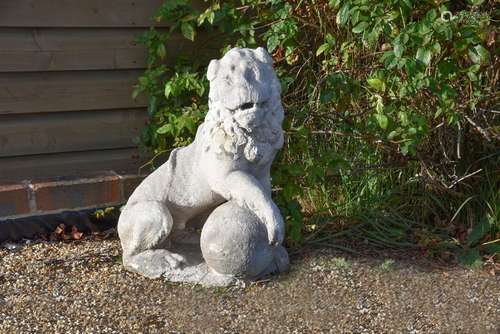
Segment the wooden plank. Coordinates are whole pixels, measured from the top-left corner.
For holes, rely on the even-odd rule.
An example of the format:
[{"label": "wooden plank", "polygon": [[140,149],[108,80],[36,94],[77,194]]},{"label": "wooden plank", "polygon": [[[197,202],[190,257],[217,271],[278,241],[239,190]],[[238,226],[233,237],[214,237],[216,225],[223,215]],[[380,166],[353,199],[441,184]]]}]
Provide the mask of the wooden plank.
[{"label": "wooden plank", "polygon": [[117,109],[143,107],[147,105],[147,98],[143,96],[134,101],[131,97],[133,87],[137,82],[137,78],[144,72],[140,70],[121,70],[117,71],[87,71],[65,72],[17,73],[0,73],[0,114],[9,114],[84,110]]},{"label": "wooden plank", "polygon": [[37,180],[46,178],[59,177],[63,178],[67,177],[78,176],[89,173],[97,173],[104,171],[112,170],[121,173],[137,173],[139,167],[146,159],[140,156],[136,148],[126,148],[124,149],[117,149],[47,154],[0,158],[0,182],[10,182],[22,180]]},{"label": "wooden plank", "polygon": [[148,29],[140,28],[34,28],[2,28],[0,31],[0,42],[1,50],[20,51],[54,51],[81,50],[114,49],[143,48],[136,41],[137,37],[143,34]]},{"label": "wooden plank", "polygon": [[130,109],[128,110],[116,110],[67,112],[43,114],[9,115],[0,116],[0,157],[16,156],[51,153],[134,147],[133,139],[139,134],[147,119],[147,113],[145,109]]},{"label": "wooden plank", "polygon": [[84,0],[3,0],[0,3],[0,27],[147,27],[153,24],[152,18],[164,0]]},{"label": "wooden plank", "polygon": [[[146,30],[142,29],[110,29],[104,28],[90,29],[68,28],[46,29],[10,29],[0,29],[0,72],[47,71],[82,70],[131,69],[145,68],[147,50],[141,45],[137,44],[136,39]],[[212,53],[220,48],[207,33],[201,33],[199,42],[193,43],[179,34],[174,34],[166,45],[167,53],[166,64],[170,66],[178,55],[191,55],[195,52],[200,53]]]},{"label": "wooden plank", "polygon": [[137,38],[147,30],[143,29],[69,29],[65,28],[59,29],[39,29],[5,28],[0,30],[0,72],[25,71],[76,70],[123,69],[145,68],[146,49],[136,42]]},{"label": "wooden plank", "polygon": [[119,69],[132,69],[145,68],[146,64],[146,51],[138,49],[120,49],[116,50],[99,50],[50,52],[40,51],[17,51],[13,52],[9,51],[5,52],[0,51],[0,72],[42,71],[88,70]]},{"label": "wooden plank", "polygon": [[65,28],[59,29],[22,29],[6,28],[0,30],[0,72],[25,71],[78,70],[123,69],[145,68],[146,51],[144,47],[136,42],[137,38],[147,30],[143,29],[94,29],[69,29]]},{"label": "wooden plank", "polygon": [[[157,23],[152,19],[165,0],[42,0],[0,0],[0,27],[148,27],[153,25],[166,27],[169,23]],[[201,11],[208,6],[203,0],[193,0],[194,7]]]}]

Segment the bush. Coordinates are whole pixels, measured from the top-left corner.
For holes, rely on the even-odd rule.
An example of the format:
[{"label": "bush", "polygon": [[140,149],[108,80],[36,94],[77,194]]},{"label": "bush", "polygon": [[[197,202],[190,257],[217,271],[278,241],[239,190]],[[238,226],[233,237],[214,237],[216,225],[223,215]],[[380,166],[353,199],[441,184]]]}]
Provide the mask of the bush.
[{"label": "bush", "polygon": [[496,88],[499,73],[495,27],[491,22],[495,10],[494,1],[332,0],[213,1],[201,11],[186,0],[166,1],[155,18],[173,23],[167,33],[152,29],[140,38],[149,48],[148,69],[140,79],[134,94],[146,92],[150,99],[149,111],[150,119],[140,138],[141,146],[158,154],[171,148],[189,143],[207,110],[208,83],[205,77],[207,62],[195,63],[180,56],[173,67],[163,66],[166,55],[165,41],[177,31],[194,42],[199,31],[207,31],[220,37],[222,53],[233,46],[250,47],[265,45],[274,58],[276,70],[281,81],[286,117],[284,127],[286,135],[285,146],[274,165],[272,174],[276,200],[286,217],[288,241],[292,245],[305,241],[332,244],[338,235],[348,236],[386,247],[421,247],[430,251],[453,248],[462,249],[464,262],[477,260],[478,250],[498,253],[500,233],[498,98]]}]

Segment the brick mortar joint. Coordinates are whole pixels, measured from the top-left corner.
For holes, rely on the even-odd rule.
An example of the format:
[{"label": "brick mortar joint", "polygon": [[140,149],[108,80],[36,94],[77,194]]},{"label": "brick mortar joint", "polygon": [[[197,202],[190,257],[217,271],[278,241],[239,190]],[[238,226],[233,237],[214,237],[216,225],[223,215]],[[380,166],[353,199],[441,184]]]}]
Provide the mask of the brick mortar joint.
[{"label": "brick mortar joint", "polygon": [[100,183],[114,181],[119,181],[119,184],[121,179],[117,176],[113,175],[113,176],[108,175],[106,176],[101,176],[93,178],[80,178],[72,180],[49,181],[41,182],[37,182],[33,184],[34,189],[35,191],[41,188],[50,187],[67,186],[83,184]]},{"label": "brick mortar joint", "polygon": [[34,213],[38,211],[38,210],[35,191],[33,183],[29,180],[26,180],[21,182],[24,186],[27,192],[27,198],[28,206],[30,210],[30,212]]},{"label": "brick mortar joint", "polygon": [[119,187],[119,196],[121,201],[124,201],[125,199],[124,179],[124,178],[121,174],[117,173],[113,170],[110,172],[115,175],[118,179]]}]

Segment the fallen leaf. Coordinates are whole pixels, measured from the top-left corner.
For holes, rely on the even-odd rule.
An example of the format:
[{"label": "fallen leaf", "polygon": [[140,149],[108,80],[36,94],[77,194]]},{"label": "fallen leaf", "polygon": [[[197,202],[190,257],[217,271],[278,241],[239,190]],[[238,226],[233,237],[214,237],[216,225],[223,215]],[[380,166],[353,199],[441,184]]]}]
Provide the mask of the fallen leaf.
[{"label": "fallen leaf", "polygon": [[64,234],[65,229],[65,225],[63,224],[61,224],[57,226],[54,232],[56,235],[60,235]]},{"label": "fallen leaf", "polygon": [[72,226],[72,228],[71,235],[74,240],[78,240],[82,238],[83,236],[83,232],[77,231],[79,230],[75,227],[77,226]]}]

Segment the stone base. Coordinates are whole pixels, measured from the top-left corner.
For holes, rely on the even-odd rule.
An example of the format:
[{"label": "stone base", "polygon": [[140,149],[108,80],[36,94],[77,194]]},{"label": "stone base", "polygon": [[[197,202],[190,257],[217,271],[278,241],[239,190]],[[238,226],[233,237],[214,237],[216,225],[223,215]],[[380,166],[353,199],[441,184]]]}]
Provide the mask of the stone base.
[{"label": "stone base", "polygon": [[177,231],[172,235],[172,239],[168,248],[174,250],[177,254],[181,255],[186,259],[186,263],[182,264],[179,268],[171,268],[162,275],[167,281],[171,282],[197,284],[207,287],[224,287],[231,286],[246,281],[254,281],[260,279],[274,273],[285,271],[288,269],[288,255],[286,249],[280,245],[276,250],[277,258],[269,267],[256,277],[238,277],[220,274],[211,269],[203,258],[199,242],[200,238],[200,233],[193,231]]},{"label": "stone base", "polygon": [[176,253],[186,257],[187,262],[179,268],[171,269],[163,274],[163,276],[167,281],[174,282],[179,282],[197,284],[208,287],[217,287],[234,285],[239,280],[236,278],[231,276],[218,274],[211,270],[203,259],[199,244],[191,244],[172,242],[171,248],[175,250]]}]

